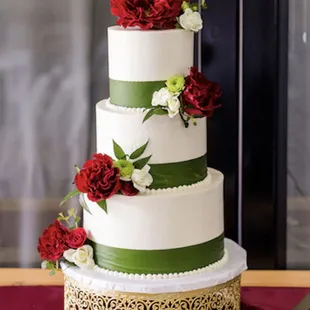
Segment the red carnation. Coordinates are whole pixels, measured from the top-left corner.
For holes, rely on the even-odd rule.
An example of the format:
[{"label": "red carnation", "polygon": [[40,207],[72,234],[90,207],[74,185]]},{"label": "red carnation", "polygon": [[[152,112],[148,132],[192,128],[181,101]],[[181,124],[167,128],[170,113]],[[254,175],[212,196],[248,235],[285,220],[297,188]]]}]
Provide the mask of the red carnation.
[{"label": "red carnation", "polygon": [[99,154],[94,154],[93,157],[94,159],[86,161],[79,173],[76,174],[75,179],[75,183],[78,190],[83,193],[87,193],[89,199],[94,202],[98,202],[109,198],[120,190],[120,172],[119,168],[114,167],[112,158],[107,155]]},{"label": "red carnation", "polygon": [[191,115],[199,117],[210,117],[213,115],[214,109],[221,106],[215,104],[216,100],[220,97],[222,93],[218,84],[208,80],[202,73],[198,72],[198,68],[192,67],[189,75],[185,81],[185,90],[183,91],[182,96],[185,112]]},{"label": "red carnation", "polygon": [[111,10],[112,14],[118,17],[117,24],[126,28],[129,27],[133,27],[137,26],[144,30],[153,29],[174,29],[177,23],[177,17],[181,15],[182,5],[183,0],[111,0]]},{"label": "red carnation", "polygon": [[64,252],[69,248],[66,243],[66,239],[70,231],[58,221],[55,219],[54,223],[44,230],[43,234],[39,240],[38,249],[42,260],[46,260],[55,262],[62,257]]},{"label": "red carnation", "polygon": [[121,181],[121,193],[126,196],[134,196],[138,194],[139,192],[140,191],[136,189],[131,181]]},{"label": "red carnation", "polygon": [[83,246],[87,238],[87,234],[84,228],[79,227],[75,229],[70,231],[68,235],[66,237],[66,242],[69,248],[77,249]]}]

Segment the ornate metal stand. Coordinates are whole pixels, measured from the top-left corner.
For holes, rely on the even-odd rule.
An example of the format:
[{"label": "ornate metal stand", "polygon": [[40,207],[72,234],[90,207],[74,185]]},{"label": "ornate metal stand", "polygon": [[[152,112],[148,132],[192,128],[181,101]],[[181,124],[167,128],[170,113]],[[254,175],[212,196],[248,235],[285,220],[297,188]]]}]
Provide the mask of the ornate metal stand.
[{"label": "ornate metal stand", "polygon": [[220,285],[198,290],[174,293],[152,294],[130,293],[125,293],[114,291],[107,291],[97,292],[87,289],[87,287],[82,287],[70,277],[65,276],[65,310],[155,310],[240,310],[240,275],[232,280]]}]

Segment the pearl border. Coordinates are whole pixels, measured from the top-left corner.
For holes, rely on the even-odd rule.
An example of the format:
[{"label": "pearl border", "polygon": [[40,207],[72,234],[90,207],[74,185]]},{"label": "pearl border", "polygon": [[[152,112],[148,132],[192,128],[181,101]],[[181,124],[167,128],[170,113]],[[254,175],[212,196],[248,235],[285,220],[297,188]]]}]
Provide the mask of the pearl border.
[{"label": "pearl border", "polygon": [[132,113],[143,113],[148,111],[151,109],[145,108],[131,108],[120,106],[113,104],[110,102],[110,98],[108,98],[104,104],[106,107],[111,109],[115,111],[125,112]]},{"label": "pearl border", "polygon": [[194,270],[193,271],[177,273],[161,274],[131,274],[120,272],[107,270],[96,265],[94,268],[94,270],[98,271],[104,274],[104,275],[117,276],[121,278],[132,280],[156,280],[167,279],[178,278],[186,276],[196,275],[204,273],[209,271],[213,271],[220,268],[225,265],[228,261],[228,252],[225,248],[224,252],[224,256],[218,261],[205,267]]},{"label": "pearl border", "polygon": [[204,186],[205,185],[209,185],[211,182],[212,177],[210,173],[208,173],[207,177],[202,181],[197,182],[190,185],[186,185],[175,187],[170,188],[150,189],[145,189],[147,190],[143,193],[139,193],[139,196],[154,195],[156,195],[164,193],[175,193]]}]

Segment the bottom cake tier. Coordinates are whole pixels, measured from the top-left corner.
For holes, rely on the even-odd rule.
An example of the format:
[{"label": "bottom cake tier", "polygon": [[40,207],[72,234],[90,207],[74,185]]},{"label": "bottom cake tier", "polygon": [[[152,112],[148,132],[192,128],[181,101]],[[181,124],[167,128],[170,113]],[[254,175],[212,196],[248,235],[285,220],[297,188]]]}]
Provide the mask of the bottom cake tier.
[{"label": "bottom cake tier", "polygon": [[225,245],[229,258],[227,263],[223,266],[217,269],[204,272],[199,274],[170,279],[141,279],[137,280],[133,279],[128,279],[117,276],[103,274],[98,270],[82,270],[76,267],[69,267],[64,264],[62,266],[65,277],[65,310],[93,310],[116,309],[120,310],[131,309],[156,310],[188,309],[192,310],[201,309],[219,309],[223,310],[228,309],[240,309],[240,274],[247,269],[245,250],[240,247],[231,240],[225,239]]},{"label": "bottom cake tier", "polygon": [[95,261],[98,266],[106,270],[128,274],[153,275],[186,273],[207,267],[218,262],[225,260],[224,244],[223,186],[224,176],[220,171],[209,168],[209,175],[204,181],[185,187],[160,190],[151,190],[146,193],[131,197],[116,195],[107,201],[107,214],[97,204],[84,198],[90,212],[84,211],[83,226],[88,234],[89,243],[93,248]]}]

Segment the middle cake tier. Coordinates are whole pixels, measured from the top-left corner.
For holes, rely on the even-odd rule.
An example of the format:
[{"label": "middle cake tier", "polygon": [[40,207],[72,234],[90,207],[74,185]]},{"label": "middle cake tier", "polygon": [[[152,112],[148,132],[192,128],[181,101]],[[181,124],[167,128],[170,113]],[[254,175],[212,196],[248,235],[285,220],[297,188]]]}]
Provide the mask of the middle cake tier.
[{"label": "middle cake tier", "polygon": [[114,158],[113,140],[120,145],[127,154],[129,154],[148,142],[148,144],[143,157],[151,156],[149,163],[151,168],[150,172],[153,178],[151,189],[170,188],[194,184],[203,180],[207,177],[208,172],[207,167],[207,124],[206,119],[197,119],[197,125],[192,124],[186,129],[181,119],[177,117],[171,119],[166,115],[155,115],[144,123],[143,120],[147,111],[140,109],[120,107],[110,104],[108,100],[103,100],[97,104],[96,110],[97,124],[96,128],[97,136],[97,152],[106,154]]},{"label": "middle cake tier", "polygon": [[107,201],[107,214],[97,204],[85,199],[91,214],[84,210],[84,227],[88,234],[89,241],[93,248],[96,264],[105,269],[119,272],[135,274],[159,274],[182,273],[203,268],[222,259],[224,254],[223,186],[223,174],[213,169],[209,169],[209,175],[203,182],[179,189],[153,190],[151,192],[131,197],[116,195]]}]

